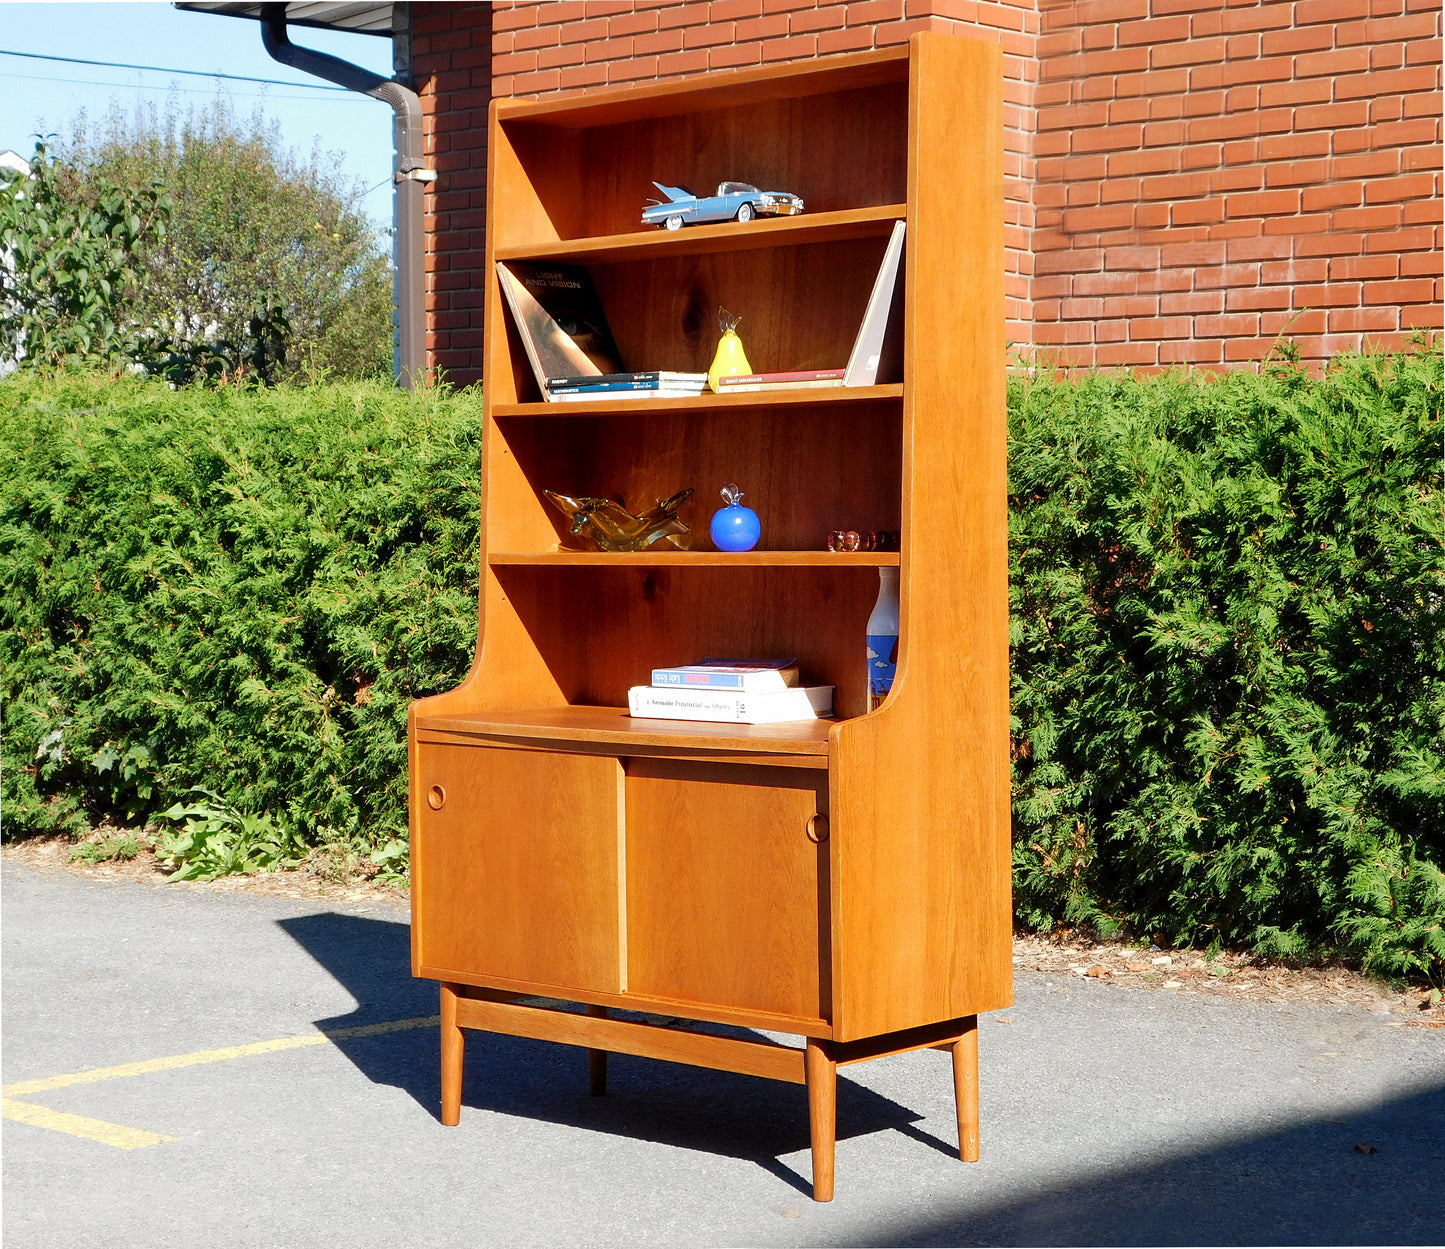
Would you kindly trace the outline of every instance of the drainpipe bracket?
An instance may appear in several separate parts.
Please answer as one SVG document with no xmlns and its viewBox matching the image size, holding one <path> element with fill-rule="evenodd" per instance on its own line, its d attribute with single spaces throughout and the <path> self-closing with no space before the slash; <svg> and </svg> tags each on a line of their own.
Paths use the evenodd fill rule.
<svg viewBox="0 0 1445 1249">
<path fill-rule="evenodd" d="M 414 168 L 408 170 L 395 172 L 393 176 L 393 182 L 398 185 L 410 180 L 425 184 L 436 182 L 438 177 L 437 169 Z"/>
</svg>

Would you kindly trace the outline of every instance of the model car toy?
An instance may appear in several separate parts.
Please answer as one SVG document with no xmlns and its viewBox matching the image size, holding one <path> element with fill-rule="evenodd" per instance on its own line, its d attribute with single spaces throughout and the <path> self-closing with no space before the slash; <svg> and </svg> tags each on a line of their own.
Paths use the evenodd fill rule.
<svg viewBox="0 0 1445 1249">
<path fill-rule="evenodd" d="M 642 214 L 643 224 L 663 225 L 670 231 L 683 226 L 734 220 L 744 224 L 757 216 L 780 216 L 795 215 L 803 211 L 803 200 L 788 192 L 762 191 L 749 184 L 726 180 L 718 185 L 716 196 L 700 198 L 685 187 L 671 187 L 656 182 L 652 183 L 667 197 L 665 201 L 649 201 Z"/>
</svg>

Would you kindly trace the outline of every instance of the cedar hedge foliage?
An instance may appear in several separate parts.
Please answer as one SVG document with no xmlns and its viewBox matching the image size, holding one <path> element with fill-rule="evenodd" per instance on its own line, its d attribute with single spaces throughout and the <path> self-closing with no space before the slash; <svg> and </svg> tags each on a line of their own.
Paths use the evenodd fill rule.
<svg viewBox="0 0 1445 1249">
<path fill-rule="evenodd" d="M 1445 974 L 1445 528 L 1442 524 L 1441 355 L 1423 345 L 1410 355 L 1341 358 L 1317 380 L 1287 362 L 1206 382 L 1180 377 L 1093 376 L 1074 384 L 1014 382 L 1011 389 L 1010 503 L 1014 746 L 1014 869 L 1018 917 L 1035 928 L 1061 921 L 1289 957 L 1326 945 L 1351 949 L 1376 971 Z"/>
<path fill-rule="evenodd" d="M 131 816 L 159 810 L 198 785 L 217 791 L 238 808 L 282 816 L 308 838 L 362 833 L 379 843 L 405 833 L 405 713 L 410 698 L 450 687 L 469 664 L 475 644 L 480 403 L 473 397 L 440 393 L 404 397 L 384 383 L 336 384 L 312 389 L 172 390 L 158 380 L 13 376 L 0 383 L 0 461 L 9 466 L 0 499 L 0 695 L 4 699 L 3 796 L 6 838 L 49 830 L 82 833 L 94 816 L 116 808 Z"/>
<path fill-rule="evenodd" d="M 1445 539 L 1441 484 L 1441 355 L 1424 346 L 1408 355 L 1345 357 L 1316 379 L 1287 362 L 1210 381 L 1180 377 L 1015 378 L 1010 385 L 1015 887 L 1019 922 L 1038 929 L 1065 924 L 1292 956 L 1334 947 L 1387 974 L 1445 975 Z M 457 681 L 474 650 L 480 412 L 468 394 L 400 395 L 381 385 L 173 392 L 154 382 L 61 376 L 0 382 L 0 454 L 10 469 L 0 500 L 0 668 L 5 836 L 87 829 L 99 813 L 146 814 L 203 785 L 244 810 L 274 813 L 307 838 L 360 835 L 377 844 L 405 834 L 405 703 Z"/>
</svg>

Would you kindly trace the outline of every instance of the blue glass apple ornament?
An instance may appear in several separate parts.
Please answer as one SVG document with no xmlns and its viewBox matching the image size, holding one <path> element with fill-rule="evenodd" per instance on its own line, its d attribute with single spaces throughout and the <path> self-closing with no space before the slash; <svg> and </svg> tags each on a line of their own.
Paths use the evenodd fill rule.
<svg viewBox="0 0 1445 1249">
<path fill-rule="evenodd" d="M 743 493 L 734 483 L 726 483 L 719 492 L 727 505 L 713 514 L 710 529 L 713 542 L 720 551 L 737 553 L 751 550 L 759 542 L 761 530 L 759 519 L 756 512 L 740 503 Z"/>
</svg>

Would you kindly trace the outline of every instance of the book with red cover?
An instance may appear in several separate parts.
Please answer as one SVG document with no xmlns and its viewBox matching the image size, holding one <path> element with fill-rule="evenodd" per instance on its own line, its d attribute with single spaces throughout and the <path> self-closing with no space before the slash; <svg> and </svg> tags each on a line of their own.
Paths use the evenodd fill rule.
<svg viewBox="0 0 1445 1249">
<path fill-rule="evenodd" d="M 841 368 L 827 370 L 803 370 L 727 376 L 718 379 L 719 388 L 725 388 L 763 383 L 780 384 L 842 382 L 845 371 Z"/>
</svg>

